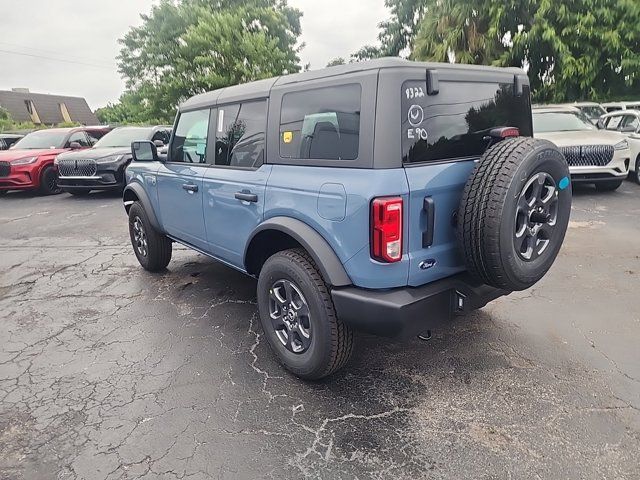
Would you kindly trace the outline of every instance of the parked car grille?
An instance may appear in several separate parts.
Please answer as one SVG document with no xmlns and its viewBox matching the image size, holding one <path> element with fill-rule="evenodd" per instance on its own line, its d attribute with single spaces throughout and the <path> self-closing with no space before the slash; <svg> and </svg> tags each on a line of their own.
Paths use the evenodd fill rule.
<svg viewBox="0 0 640 480">
<path fill-rule="evenodd" d="M 0 162 L 0 177 L 8 177 L 10 174 L 11 167 L 9 162 Z"/>
<path fill-rule="evenodd" d="M 613 159 L 614 153 L 614 147 L 610 145 L 588 145 L 586 146 L 575 146 L 561 147 L 560 150 L 565 157 L 569 166 L 605 166 Z"/>
<path fill-rule="evenodd" d="M 58 164 L 59 177 L 82 176 L 88 177 L 95 176 L 97 171 L 97 165 L 95 161 L 83 159 L 84 160 L 60 160 Z"/>
</svg>

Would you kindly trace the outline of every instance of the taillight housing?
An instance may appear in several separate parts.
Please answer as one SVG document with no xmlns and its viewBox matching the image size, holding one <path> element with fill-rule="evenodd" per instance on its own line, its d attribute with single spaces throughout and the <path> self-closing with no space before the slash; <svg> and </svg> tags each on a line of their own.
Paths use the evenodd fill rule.
<svg viewBox="0 0 640 480">
<path fill-rule="evenodd" d="M 403 201 L 401 197 L 381 197 L 373 200 L 371 206 L 371 257 L 382 262 L 391 263 L 400 261 L 402 257 Z"/>
</svg>

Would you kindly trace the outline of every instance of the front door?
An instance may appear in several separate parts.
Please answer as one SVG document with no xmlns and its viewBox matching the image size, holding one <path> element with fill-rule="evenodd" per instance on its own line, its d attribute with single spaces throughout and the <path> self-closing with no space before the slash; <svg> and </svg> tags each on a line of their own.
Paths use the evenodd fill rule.
<svg viewBox="0 0 640 480">
<path fill-rule="evenodd" d="M 166 163 L 162 164 L 157 173 L 158 193 L 161 221 L 166 232 L 171 236 L 203 250 L 207 249 L 207 240 L 203 212 L 203 175 L 207 169 L 206 158 L 206 151 L 210 110 L 206 109 L 181 113 L 171 145 L 171 150 Z"/>
<path fill-rule="evenodd" d="M 203 178 L 204 192 L 204 216 L 210 252 L 219 259 L 239 268 L 244 268 L 244 248 L 251 233 L 261 223 L 264 212 L 264 202 L 266 185 L 271 169 L 271 165 L 264 165 L 266 118 L 267 106 L 265 100 L 229 105 L 218 108 L 216 123 L 215 156 L 215 165 L 206 171 Z"/>
</svg>

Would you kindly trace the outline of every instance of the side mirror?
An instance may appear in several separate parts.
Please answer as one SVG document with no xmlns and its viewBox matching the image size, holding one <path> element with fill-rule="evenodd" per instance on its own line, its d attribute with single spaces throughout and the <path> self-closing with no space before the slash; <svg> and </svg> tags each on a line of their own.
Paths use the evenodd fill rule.
<svg viewBox="0 0 640 480">
<path fill-rule="evenodd" d="M 81 149 L 82 147 L 82 145 L 78 142 L 72 142 L 69 144 L 69 148 L 73 150 Z"/>
<path fill-rule="evenodd" d="M 137 162 L 145 162 L 158 161 L 159 159 L 156 145 L 150 141 L 135 141 L 131 145 L 133 160 Z"/>
</svg>

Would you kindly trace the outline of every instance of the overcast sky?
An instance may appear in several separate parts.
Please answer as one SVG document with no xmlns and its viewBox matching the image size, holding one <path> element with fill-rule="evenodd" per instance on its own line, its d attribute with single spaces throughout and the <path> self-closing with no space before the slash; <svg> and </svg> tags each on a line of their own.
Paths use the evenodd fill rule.
<svg viewBox="0 0 640 480">
<path fill-rule="evenodd" d="M 115 58 L 119 51 L 118 40 L 132 27 L 141 23 L 139 13 L 148 13 L 155 0 L 112 0 L 93 2 L 84 0 L 1 0 L 2 14 L 0 30 L 0 91 L 23 86 L 34 92 L 60 94 L 86 97 L 92 110 L 116 100 L 124 89 L 124 83 L 117 72 Z M 347 57 L 364 44 L 375 43 L 377 35 L 377 24 L 387 16 L 383 0 L 350 1 L 346 0 L 289 0 L 289 4 L 302 10 L 302 40 L 306 45 L 302 53 L 302 64 L 311 63 L 311 69 L 323 68 L 328 61 L 336 57 Z"/>
</svg>

